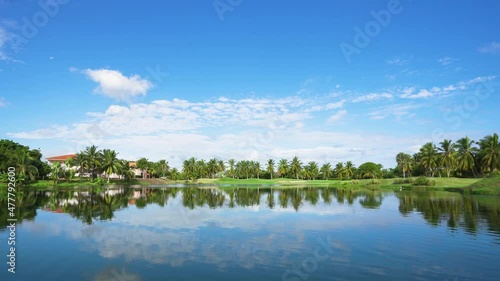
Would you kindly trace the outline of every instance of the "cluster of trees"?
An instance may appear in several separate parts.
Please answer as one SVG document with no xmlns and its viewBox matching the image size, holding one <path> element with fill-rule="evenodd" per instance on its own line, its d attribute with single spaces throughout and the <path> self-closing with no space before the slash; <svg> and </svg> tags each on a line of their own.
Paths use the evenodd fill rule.
<svg viewBox="0 0 500 281">
<path fill-rule="evenodd" d="M 43 179 L 50 171 L 50 166 L 46 163 L 42 161 L 42 154 L 39 149 L 31 149 L 27 146 L 24 146 L 10 140 L 0 140 L 0 175 L 2 180 L 7 177 L 7 172 L 9 167 L 15 167 L 17 172 L 17 178 L 21 181 L 28 180 Z"/>
<path fill-rule="evenodd" d="M 437 146 L 431 142 L 425 144 L 421 147 L 419 152 L 413 155 L 402 153 L 397 154 L 396 159 L 398 164 L 397 173 L 404 177 L 418 175 L 424 175 L 434 177 L 435 175 L 451 177 L 451 175 L 465 177 L 475 177 L 479 174 L 484 177 L 488 173 L 491 177 L 495 171 L 500 170 L 500 143 L 497 133 L 486 136 L 478 141 L 472 140 L 467 136 L 454 142 L 445 139 Z"/>
<path fill-rule="evenodd" d="M 136 168 L 141 170 L 142 177 L 167 178 L 174 180 L 192 180 L 200 178 L 230 177 L 237 179 L 261 178 L 272 179 L 276 177 L 312 180 L 321 179 L 332 179 L 391 178 L 401 176 L 448 176 L 475 177 L 488 174 L 492 175 L 495 171 L 500 169 L 500 145 L 497 133 L 487 136 L 478 141 L 474 141 L 466 137 L 460 139 L 455 142 L 444 140 L 437 146 L 431 142 L 424 144 L 418 153 L 411 155 L 401 152 L 396 156 L 397 168 L 384 169 L 382 165 L 371 162 L 367 162 L 357 167 L 350 161 L 337 163 L 333 167 L 331 163 L 320 164 L 314 161 L 304 164 L 297 156 L 290 160 L 282 159 L 277 162 L 273 159 L 269 159 L 264 165 L 257 161 L 240 160 L 230 159 L 226 162 L 219 159 L 213 158 L 208 161 L 192 157 L 184 161 L 181 170 L 171 168 L 166 160 L 155 162 L 150 161 L 146 158 L 139 159 L 136 163 Z M 80 152 L 74 157 L 67 160 L 64 166 L 57 163 L 51 167 L 41 160 L 42 155 L 40 150 L 32 149 L 9 140 L 0 140 L 0 180 L 6 177 L 7 168 L 11 166 L 15 167 L 20 181 L 42 179 L 49 175 L 57 183 L 58 179 L 63 177 L 69 180 L 74 177 L 76 172 L 81 176 L 88 174 L 92 181 L 100 175 L 104 175 L 109 182 L 110 175 L 115 174 L 122 178 L 130 180 L 136 176 L 128 160 L 119 159 L 116 151 L 108 149 L 101 150 L 96 146 L 91 146 Z M 63 167 L 76 167 L 76 170 Z"/>
<path fill-rule="evenodd" d="M 114 174 L 126 179 L 130 180 L 134 178 L 135 174 L 130 165 L 129 161 L 118 158 L 118 154 L 115 150 L 105 149 L 101 150 L 96 146 L 93 145 L 78 153 L 73 158 L 69 158 L 65 164 L 66 167 L 77 167 L 80 176 L 88 173 L 92 181 L 99 175 L 105 174 L 109 183 L 110 175 Z M 144 178 L 148 176 L 153 177 L 165 177 L 170 168 L 166 160 L 161 160 L 157 162 L 153 162 L 149 161 L 145 158 L 141 158 L 136 164 L 138 169 L 140 169 Z M 59 167 L 56 162 L 53 166 L 54 173 L 57 174 L 56 166 Z M 65 169 L 66 172 L 71 172 L 71 169 Z"/>
<path fill-rule="evenodd" d="M 364 178 L 374 178 L 392 174 L 392 170 L 384 170 L 382 165 L 371 162 L 367 162 L 363 164 L 358 168 L 350 161 L 337 163 L 334 168 L 330 163 L 325 163 L 320 166 L 319 162 L 311 161 L 304 165 L 298 157 L 294 157 L 292 160 L 282 159 L 276 163 L 274 159 L 269 159 L 264 166 L 259 161 L 250 161 L 246 160 L 238 161 L 234 159 L 228 159 L 227 164 L 223 161 L 215 158 L 208 161 L 191 157 L 183 162 L 182 172 L 173 169 L 171 173 L 171 179 L 177 179 L 181 178 L 188 179 L 194 179 L 208 177 L 230 177 L 236 179 L 262 178 L 271 179 L 278 177 L 281 178 L 290 178 L 311 180 L 320 179 L 330 179 L 334 178 L 341 179 Z"/>
</svg>

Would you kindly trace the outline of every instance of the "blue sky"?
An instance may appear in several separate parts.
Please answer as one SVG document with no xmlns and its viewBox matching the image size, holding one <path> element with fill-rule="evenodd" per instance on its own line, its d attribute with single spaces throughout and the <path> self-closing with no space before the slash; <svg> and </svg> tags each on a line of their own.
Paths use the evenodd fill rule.
<svg viewBox="0 0 500 281">
<path fill-rule="evenodd" d="M 352 160 L 358 165 L 365 161 L 374 161 L 392 167 L 398 151 L 413 153 L 426 141 L 440 142 L 444 138 L 457 139 L 466 135 L 476 139 L 498 131 L 500 48 L 498 1 L 462 1 L 459 6 L 453 1 L 262 1 L 229 0 L 211 1 L 78 1 L 74 0 L 30 1 L 0 1 L 0 138 L 8 138 L 41 150 L 45 157 L 78 151 L 92 144 L 117 150 L 122 158 L 133 159 L 144 156 L 154 160 L 166 158 L 174 167 L 189 156 L 264 160 L 300 156 L 304 161 L 333 162 Z"/>
</svg>

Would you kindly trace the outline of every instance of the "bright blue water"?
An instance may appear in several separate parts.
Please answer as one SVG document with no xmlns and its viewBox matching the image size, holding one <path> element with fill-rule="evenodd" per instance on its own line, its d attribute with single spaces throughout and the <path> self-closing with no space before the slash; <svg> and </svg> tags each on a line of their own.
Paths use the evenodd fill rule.
<svg viewBox="0 0 500 281">
<path fill-rule="evenodd" d="M 122 188 L 111 192 L 81 193 L 66 192 L 52 193 L 47 192 L 27 193 L 19 209 L 16 242 L 16 274 L 7 273 L 7 230 L 5 226 L 4 203 L 0 204 L 2 212 L 1 248 L 4 264 L 0 280 L 83 280 L 122 281 L 145 280 L 359 280 L 500 280 L 500 197 L 471 197 L 453 193 L 409 192 L 373 192 L 306 189 L 281 191 L 241 189 L 235 191 L 191 188 L 141 189 Z"/>
</svg>

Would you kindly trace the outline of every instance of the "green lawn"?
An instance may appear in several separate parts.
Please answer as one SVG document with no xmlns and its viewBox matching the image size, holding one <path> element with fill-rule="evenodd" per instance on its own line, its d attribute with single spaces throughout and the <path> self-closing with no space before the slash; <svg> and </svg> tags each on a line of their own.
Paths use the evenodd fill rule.
<svg viewBox="0 0 500 281">
<path fill-rule="evenodd" d="M 325 187 L 362 188 L 399 190 L 400 186 L 406 189 L 413 190 L 434 190 L 451 191 L 474 194 L 495 195 L 500 195 L 500 176 L 492 178 L 431 178 L 428 179 L 435 181 L 435 185 L 431 186 L 417 186 L 410 184 L 394 184 L 395 179 L 381 179 L 373 180 L 369 179 L 353 180 L 340 180 L 336 179 L 328 180 L 303 180 L 276 178 L 274 179 L 243 179 L 223 178 L 209 179 L 205 178 L 192 181 L 181 180 L 177 181 L 157 179 L 135 179 L 131 181 L 119 180 L 111 180 L 109 184 L 104 183 L 104 186 L 123 185 L 140 185 L 145 186 L 149 185 L 186 184 L 202 185 L 211 184 L 218 185 L 224 188 L 224 186 L 244 185 L 253 188 L 259 188 L 265 185 L 271 185 L 282 188 L 293 187 L 312 187 L 310 186 Z M 69 182 L 63 181 L 58 182 L 58 187 L 79 187 L 98 186 L 97 182 L 91 182 L 87 179 L 83 180 L 75 179 Z M 28 184 L 27 186 L 37 188 L 49 188 L 55 186 L 51 180 L 41 180 L 36 182 Z M 6 184 L 0 184 L 0 186 L 6 186 Z"/>
</svg>

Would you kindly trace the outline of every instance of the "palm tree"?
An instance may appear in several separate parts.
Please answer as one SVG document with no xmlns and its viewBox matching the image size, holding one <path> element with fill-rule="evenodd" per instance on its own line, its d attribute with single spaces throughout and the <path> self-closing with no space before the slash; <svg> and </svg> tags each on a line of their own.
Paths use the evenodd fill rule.
<svg viewBox="0 0 500 281">
<path fill-rule="evenodd" d="M 90 146 L 92 147 L 87 147 L 85 151 L 83 153 L 85 156 L 86 162 L 91 172 L 91 181 L 93 181 L 96 175 L 97 169 L 98 169 L 100 165 L 100 161 L 102 157 L 102 152 L 94 145 Z"/>
<path fill-rule="evenodd" d="M 125 160 L 120 160 L 120 165 L 119 174 L 129 181 L 131 181 L 135 176 L 135 174 L 131 169 L 129 162 Z"/>
<path fill-rule="evenodd" d="M 331 165 L 330 163 L 327 163 L 323 164 L 320 170 L 323 176 L 323 179 L 327 180 L 327 179 L 331 177 L 332 173 L 331 169 Z"/>
<path fill-rule="evenodd" d="M 290 172 L 296 176 L 296 179 L 299 179 L 299 175 L 302 169 L 302 163 L 298 158 L 296 155 L 292 160 L 290 164 Z"/>
<path fill-rule="evenodd" d="M 335 169 L 336 177 L 340 179 L 343 179 L 345 170 L 344 169 L 343 164 L 344 163 L 341 162 L 337 163 Z"/>
<path fill-rule="evenodd" d="M 485 137 L 479 141 L 480 149 L 482 153 L 482 158 L 481 163 L 484 168 L 489 169 L 490 177 L 491 177 L 496 169 L 500 169 L 500 144 L 498 135 L 495 132 L 493 135 L 489 135 Z"/>
<path fill-rule="evenodd" d="M 234 159 L 230 159 L 228 160 L 229 168 L 229 176 L 233 178 L 234 178 L 235 170 L 236 160 Z"/>
<path fill-rule="evenodd" d="M 308 177 L 313 179 L 314 180 L 316 179 L 319 173 L 319 167 L 317 163 L 318 162 L 312 161 L 308 163 L 308 168 L 306 169 L 308 174 Z"/>
<path fill-rule="evenodd" d="M 440 146 L 438 149 L 441 153 L 441 160 L 442 166 L 446 169 L 447 177 L 449 178 L 451 170 L 454 168 L 455 164 L 455 155 L 454 146 L 451 140 L 446 140 L 446 139 L 442 142 L 440 142 Z"/>
<path fill-rule="evenodd" d="M 170 179 L 173 180 L 177 180 L 179 177 L 179 172 L 177 168 L 173 168 L 170 173 Z"/>
<path fill-rule="evenodd" d="M 212 178 L 215 178 L 215 174 L 218 172 L 219 168 L 217 159 L 213 158 L 212 159 L 211 158 L 207 164 L 207 168 L 208 172 L 212 175 Z"/>
<path fill-rule="evenodd" d="M 421 158 L 421 164 L 423 168 L 427 170 L 431 173 L 431 177 L 434 177 L 434 172 L 438 165 L 438 153 L 435 145 L 431 142 L 424 144 L 420 150 Z"/>
<path fill-rule="evenodd" d="M 287 174 L 289 170 L 288 161 L 286 159 L 282 159 L 279 161 L 278 168 L 278 172 L 282 178 Z"/>
<path fill-rule="evenodd" d="M 397 162 L 399 167 L 400 167 L 403 174 L 403 178 L 407 177 L 406 176 L 406 172 L 409 172 L 411 169 L 411 155 L 401 152 L 397 154 L 396 159 Z"/>
<path fill-rule="evenodd" d="M 166 160 L 160 160 L 157 164 L 158 171 L 162 174 L 162 177 L 165 177 L 165 174 L 168 173 L 169 169 L 170 169 L 169 164 Z"/>
<path fill-rule="evenodd" d="M 260 178 L 261 166 L 260 162 L 256 161 L 252 161 L 253 163 L 253 171 L 256 175 L 258 180 Z"/>
<path fill-rule="evenodd" d="M 36 175 L 38 174 L 38 170 L 33 164 L 32 166 L 33 160 L 28 151 L 24 150 L 19 150 L 17 154 L 16 155 L 17 160 L 16 167 L 17 165 L 16 170 L 18 171 L 19 175 L 31 179 L 29 180 L 34 180 Z"/>
<path fill-rule="evenodd" d="M 474 172 L 475 161 L 474 159 L 477 152 L 477 148 L 473 147 L 474 141 L 470 139 L 466 136 L 467 137 L 459 139 L 454 145 L 454 147 L 457 151 L 458 163 L 458 168 L 464 171 L 470 170 L 475 178 L 476 177 L 475 170 Z"/>
<path fill-rule="evenodd" d="M 218 160 L 218 172 L 222 173 L 220 174 L 223 175 L 226 169 L 225 165 L 223 160 Z"/>
<path fill-rule="evenodd" d="M 197 164 L 196 166 L 197 161 L 196 158 L 192 157 L 189 159 L 185 160 L 184 159 L 182 172 L 185 174 L 187 180 L 188 179 L 195 179 L 197 175 Z"/>
<path fill-rule="evenodd" d="M 116 173 L 120 170 L 121 166 L 120 160 L 117 158 L 117 154 L 115 150 L 104 149 L 103 152 L 102 163 L 101 167 L 102 169 L 105 173 L 107 177 L 107 181 L 109 184 L 110 176 L 112 173 Z"/>
<path fill-rule="evenodd" d="M 267 163 L 267 167 L 266 169 L 267 171 L 270 175 L 271 179 L 273 179 L 274 169 L 274 167 L 275 163 L 273 159 L 269 159 Z"/>
<path fill-rule="evenodd" d="M 84 168 L 85 170 L 86 161 L 85 154 L 82 152 L 78 153 L 77 153 L 75 157 L 71 158 L 71 165 L 77 167 L 79 173 L 79 177 L 81 178 L 83 174 Z"/>
<path fill-rule="evenodd" d="M 346 177 L 349 178 L 353 177 L 354 173 L 354 163 L 353 165 L 352 161 L 348 161 L 344 164 L 346 164 L 344 168 L 344 172 Z"/>
</svg>

